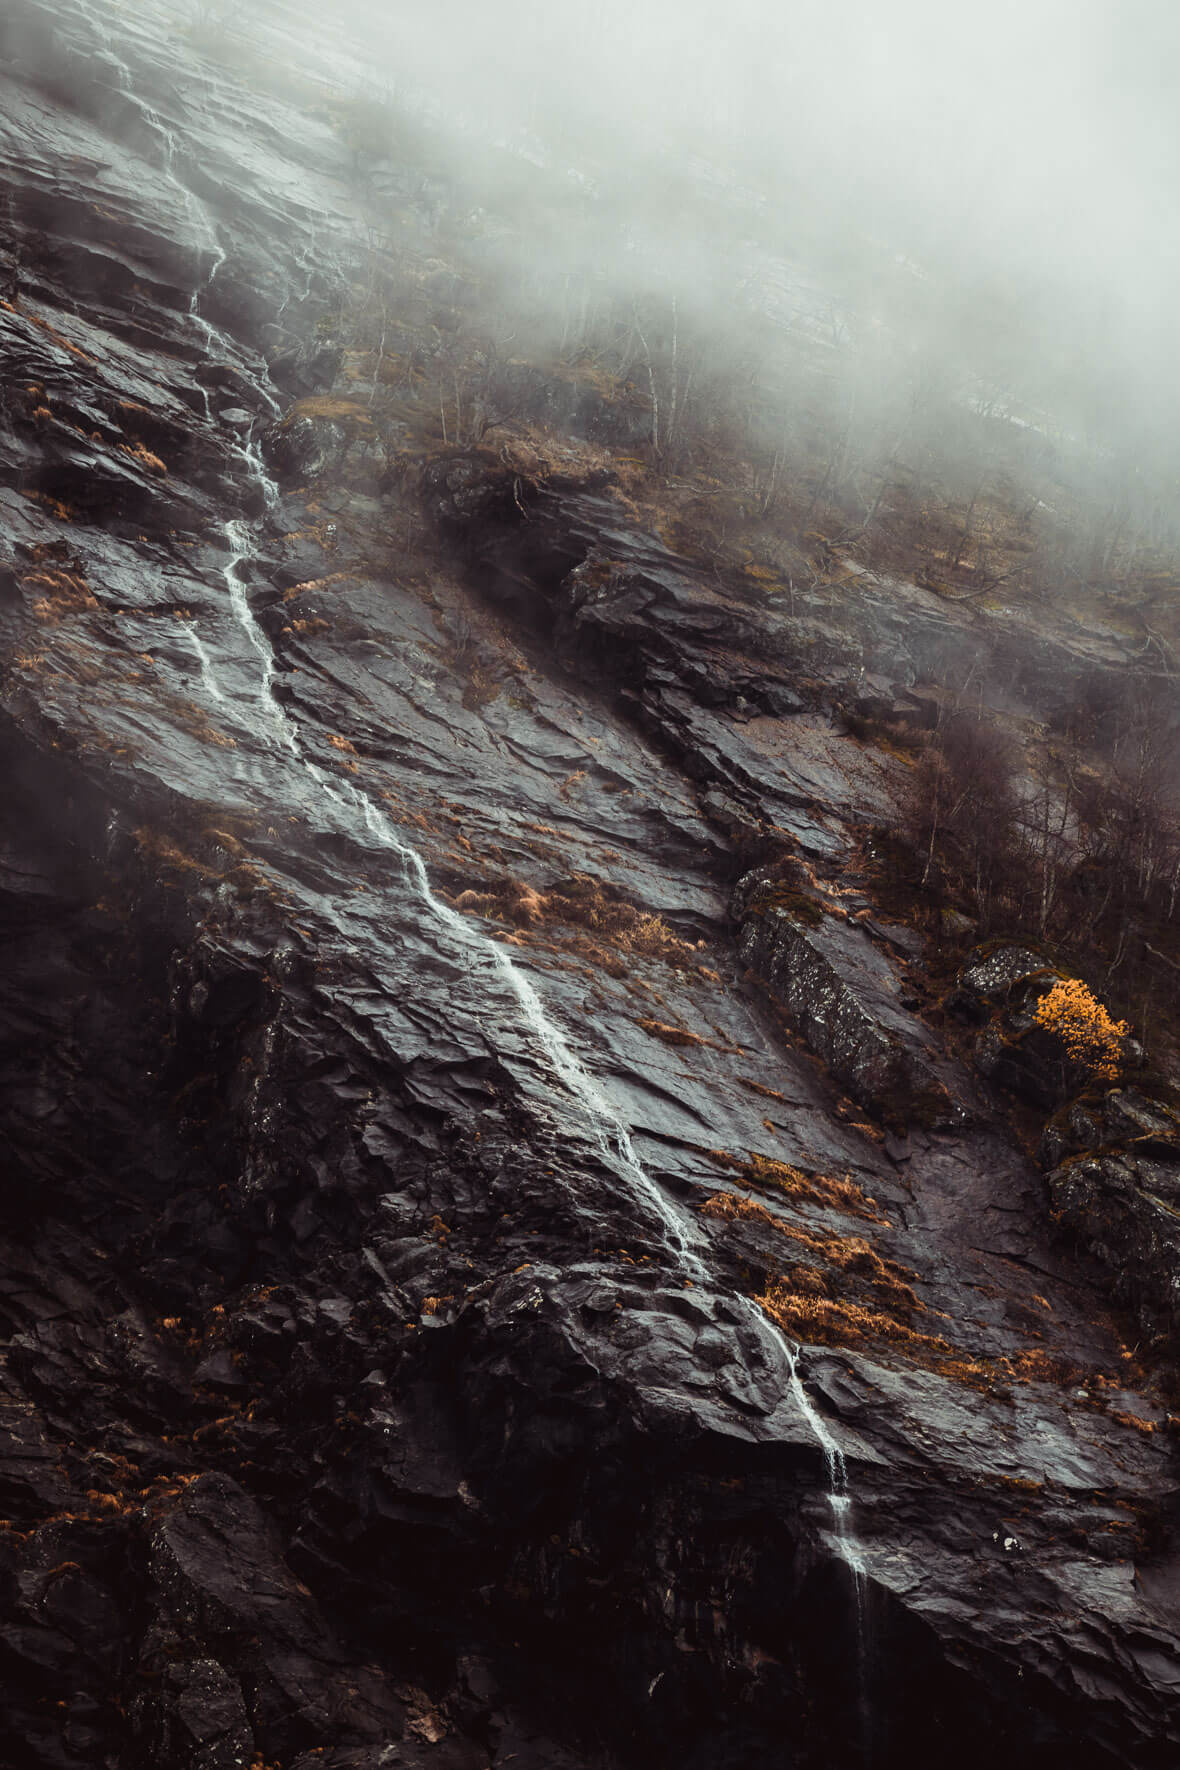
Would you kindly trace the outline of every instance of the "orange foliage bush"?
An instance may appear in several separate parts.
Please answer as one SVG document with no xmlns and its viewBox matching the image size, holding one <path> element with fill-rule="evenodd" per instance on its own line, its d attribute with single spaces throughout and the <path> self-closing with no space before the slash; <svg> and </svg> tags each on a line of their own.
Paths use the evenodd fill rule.
<svg viewBox="0 0 1180 1770">
<path fill-rule="evenodd" d="M 1117 1081 L 1122 1040 L 1129 1030 L 1126 1022 L 1114 1022 L 1106 1009 L 1081 980 L 1062 979 L 1039 1001 L 1035 1013 L 1037 1024 L 1060 1039 L 1070 1059 L 1083 1066 L 1098 1080 Z"/>
</svg>

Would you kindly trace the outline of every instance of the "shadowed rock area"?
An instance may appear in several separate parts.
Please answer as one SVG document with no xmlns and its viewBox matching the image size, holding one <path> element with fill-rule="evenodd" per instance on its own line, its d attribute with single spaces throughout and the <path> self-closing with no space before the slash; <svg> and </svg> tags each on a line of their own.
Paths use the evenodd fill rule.
<svg viewBox="0 0 1180 1770">
<path fill-rule="evenodd" d="M 1174 1148 L 1153 1123 L 1050 1145 L 1048 1182 L 954 1043 L 921 1014 L 921 942 L 875 903 L 862 838 L 891 806 L 891 768 L 848 730 L 852 701 L 923 716 L 918 688 L 951 645 L 1007 656 L 1015 616 L 982 628 L 914 586 L 767 598 L 665 542 L 579 448 L 638 421 L 521 366 L 517 395 L 571 444 L 567 471 L 530 472 L 504 445 L 380 448 L 329 317 L 366 263 L 369 201 L 325 96 L 359 80 L 357 53 L 293 9 L 268 10 L 251 63 L 208 55 L 160 0 L 122 10 L 83 0 L 11 0 L 0 20 L 0 733 L 6 789 L 0 809 L 0 1101 L 6 1145 L 0 1230 L 0 1561 L 5 1762 L 16 1770 L 321 1770 L 720 1770 L 762 1762 L 796 1769 L 1165 1770 L 1180 1751 L 1180 1568 L 1173 1419 L 1105 1270 L 1052 1219 L 1106 1213 L 1111 1259 L 1139 1262 L 1147 1229 L 1120 1198 L 1174 1218 Z M 433 254 L 431 174 L 398 167 L 391 258 Z M 1085 637 L 1042 631 L 1024 645 L 1011 694 L 1095 665 Z M 1155 1294 L 1152 1332 L 1175 1329 Z"/>
</svg>

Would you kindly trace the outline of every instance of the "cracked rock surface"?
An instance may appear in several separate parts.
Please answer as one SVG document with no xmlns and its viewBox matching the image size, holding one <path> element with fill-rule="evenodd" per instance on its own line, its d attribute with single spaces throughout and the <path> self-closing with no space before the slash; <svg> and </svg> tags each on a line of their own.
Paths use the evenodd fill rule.
<svg viewBox="0 0 1180 1770">
<path fill-rule="evenodd" d="M 0 1105 L 7 1148 L 0 1219 L 0 1571 L 5 1762 L 17 1769 L 295 1770 L 612 1770 L 626 1766 L 846 1768 L 886 1765 L 1164 1770 L 1180 1751 L 1180 1566 L 1174 1438 L 1111 1313 L 1108 1283 L 1053 1226 L 1046 1182 L 972 1075 L 919 1016 L 907 978 L 914 938 L 877 918 L 856 864 L 854 830 L 889 806 L 887 770 L 838 728 L 832 704 L 865 655 L 897 701 L 950 644 L 1010 644 L 955 632 L 952 611 L 866 583 L 832 609 L 757 607 L 643 530 L 607 483 L 521 484 L 489 450 L 449 451 L 423 465 L 415 490 L 430 546 L 412 557 L 372 445 L 290 406 L 333 386 L 341 357 L 316 324 L 363 257 L 366 224 L 347 148 L 294 82 L 253 89 L 188 43 L 162 1 L 12 0 L 0 22 L 0 363 L 0 732 L 6 788 L 0 808 Z M 277 7 L 263 49 L 346 89 L 360 77 L 347 44 Z M 819 922 L 738 892 L 786 848 L 814 876 Z M 1026 646 L 1012 692 L 1094 660 L 1047 631 Z M 547 418 L 591 434 L 622 419 L 538 383 Z M 406 179 L 406 242 L 427 228 L 425 184 Z M 835 1507 L 832 1444 L 843 1454 L 849 1506 Z"/>
</svg>

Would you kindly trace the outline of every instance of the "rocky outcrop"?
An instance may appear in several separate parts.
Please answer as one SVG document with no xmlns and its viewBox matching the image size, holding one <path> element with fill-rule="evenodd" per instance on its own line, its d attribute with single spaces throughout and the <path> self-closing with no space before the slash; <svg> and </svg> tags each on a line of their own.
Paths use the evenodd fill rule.
<svg viewBox="0 0 1180 1770">
<path fill-rule="evenodd" d="M 1047 1169 L 1053 1210 L 1058 1220 L 1109 1272 L 1114 1293 L 1134 1311 L 1145 1339 L 1173 1360 L 1180 1349 L 1180 1123 L 1171 1109 L 1130 1087 L 1078 1099 L 1053 1117 L 1041 1138 L 1040 1158 Z"/>
<path fill-rule="evenodd" d="M 1050 1171 L 1048 1181 L 1054 1215 L 1110 1271 L 1114 1293 L 1134 1310 L 1146 1342 L 1172 1360 L 1180 1353 L 1180 1142 L 1162 1145 L 1148 1138 L 1143 1146 L 1132 1145 L 1074 1157 Z"/>
<path fill-rule="evenodd" d="M 1035 1006 L 1062 974 L 1035 952 L 1001 943 L 977 952 L 960 972 L 947 1003 L 959 1015 L 985 1023 L 974 1042 L 974 1062 L 990 1082 L 1041 1108 L 1057 1106 L 1041 1133 L 1038 1156 L 1047 1173 L 1052 1216 L 1105 1271 L 1112 1294 L 1134 1312 L 1145 1342 L 1171 1361 L 1180 1350 L 1178 1304 L 1180 1297 L 1180 1125 L 1171 1109 L 1129 1086 L 1097 1091 L 1083 1065 L 1066 1065 L 1058 1039 L 1038 1023 Z M 1070 1083 L 1083 1090 L 1070 1099 Z"/>
<path fill-rule="evenodd" d="M 749 874 L 738 885 L 734 901 L 742 957 L 782 1007 L 807 1044 L 855 1099 L 903 1134 L 911 1123 L 945 1129 L 964 1122 L 963 1108 L 953 1106 L 947 1089 L 934 1072 L 930 1037 L 901 1005 L 897 974 L 860 925 L 821 908 L 817 900 L 784 883 L 779 870 L 773 867 Z"/>
<path fill-rule="evenodd" d="M 908 1112 L 905 1138 L 863 1121 L 779 1023 L 732 929 L 729 887 L 765 846 L 806 856 L 820 893 L 849 871 L 849 829 L 888 801 L 879 772 L 828 715 L 851 658 L 889 631 L 887 685 L 914 667 L 907 612 L 866 588 L 862 625 L 713 578 L 645 531 L 603 478 L 530 483 L 490 450 L 439 451 L 419 467 L 432 531 L 356 415 L 369 393 L 354 355 L 344 419 L 288 406 L 330 396 L 338 286 L 370 252 L 353 159 L 299 71 L 331 65 L 357 91 L 362 70 L 291 8 L 242 19 L 254 56 L 209 56 L 155 0 L 110 16 L 85 0 L 16 0 L 1 21 L 5 285 L 0 341 L 10 395 L 0 422 L 0 750 L 0 1035 L 4 1039 L 0 1549 L 6 1760 L 22 1770 L 283 1764 L 286 1770 L 605 1770 L 668 1761 L 706 1769 L 763 1759 L 804 1770 L 1011 1764 L 1014 1770 L 1164 1770 L 1178 1749 L 1176 1480 L 1167 1406 L 1106 1319 L 1101 1291 L 1047 1223 L 1041 1178 L 907 1005 L 906 946 L 845 883 L 844 915 L 764 924 L 789 944 L 781 974 L 836 1002 L 832 1055 L 890 1115 L 892 1076 L 917 1095 L 928 1064 L 953 1112 Z M 405 178 L 391 251 L 438 275 L 428 182 Z M 582 398 L 552 410 L 585 429 L 607 420 Z M 956 637 L 940 610 L 921 643 Z"/>
<path fill-rule="evenodd" d="M 1018 946 L 999 943 L 977 950 L 960 972 L 947 999 L 948 1009 L 963 1018 L 984 1024 L 974 1040 L 973 1059 L 980 1072 L 996 1087 L 1045 1110 L 1058 1105 L 1071 1080 L 1084 1081 L 1084 1071 L 1075 1077 L 1072 1066 L 1067 1066 L 1060 1040 L 1037 1021 L 1038 1000 L 1063 977 L 1061 972 L 1042 955 Z"/>
</svg>

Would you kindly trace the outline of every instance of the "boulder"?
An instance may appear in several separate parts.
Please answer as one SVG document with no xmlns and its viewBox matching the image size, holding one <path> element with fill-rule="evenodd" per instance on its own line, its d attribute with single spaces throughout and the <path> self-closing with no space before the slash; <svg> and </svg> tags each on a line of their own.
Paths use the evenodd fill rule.
<svg viewBox="0 0 1180 1770">
<path fill-rule="evenodd" d="M 961 1125 L 967 1116 L 952 1101 L 932 1066 L 929 1036 L 900 1003 L 900 984 L 893 967 L 861 928 L 824 911 L 817 899 L 784 882 L 770 866 L 746 875 L 735 890 L 734 907 L 739 923 L 739 950 L 807 1043 L 851 1096 L 898 1130 L 914 1122 L 931 1127 Z"/>
</svg>

